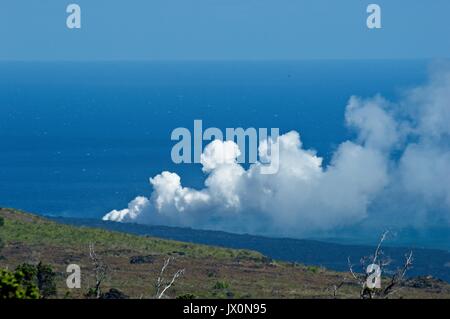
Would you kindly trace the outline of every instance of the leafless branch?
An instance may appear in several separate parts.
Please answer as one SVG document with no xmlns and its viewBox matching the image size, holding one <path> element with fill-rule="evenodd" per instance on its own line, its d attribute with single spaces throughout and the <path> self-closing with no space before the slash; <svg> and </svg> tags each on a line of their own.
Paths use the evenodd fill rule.
<svg viewBox="0 0 450 319">
<path fill-rule="evenodd" d="M 337 294 L 339 290 L 346 282 L 346 278 L 344 278 L 340 283 L 336 285 L 336 284 L 331 287 L 331 289 L 333 293 L 333 298 L 336 298 L 337 296 Z"/>
<path fill-rule="evenodd" d="M 386 238 L 389 233 L 389 232 L 387 229 L 382 235 L 380 239 L 376 249 L 375 252 L 372 262 L 372 264 L 376 264 L 376 262 L 379 256 L 382 254 L 381 247 Z"/>
<path fill-rule="evenodd" d="M 100 259 L 97 255 L 95 251 L 94 244 L 90 243 L 92 244 L 89 244 L 89 255 L 94 268 L 95 281 L 96 281 L 95 285 L 94 290 L 93 292 L 96 298 L 100 298 L 101 296 L 101 285 L 104 280 L 106 277 L 107 271 L 107 267 Z"/>
<path fill-rule="evenodd" d="M 382 270 L 393 262 L 389 256 L 385 256 L 382 250 L 382 245 L 390 231 L 385 231 L 382 235 L 375 250 L 374 255 L 370 257 L 365 256 L 360 259 L 360 264 L 362 272 L 360 273 L 355 272 L 349 257 L 348 258 L 348 263 L 349 271 L 354 280 L 356 280 L 361 287 L 360 294 L 360 298 L 367 298 L 382 297 L 387 298 L 387 296 L 396 292 L 401 289 L 401 284 L 405 277 L 407 271 L 411 268 L 413 263 L 412 250 L 406 257 L 404 265 L 393 274 L 389 281 L 388 285 L 383 289 L 370 289 L 367 285 L 367 281 L 372 273 L 367 273 L 366 267 L 368 263 L 376 264 Z M 341 287 L 343 283 L 334 286 L 333 294 L 336 296 L 337 289 Z"/>
<path fill-rule="evenodd" d="M 348 265 L 350 273 L 354 279 L 358 281 L 358 283 L 361 283 L 361 279 L 359 275 L 354 272 L 352 262 L 351 264 L 350 257 L 348 257 Z"/>
<path fill-rule="evenodd" d="M 156 299 L 160 299 L 164 297 L 167 290 L 170 289 L 177 279 L 184 274 L 185 270 L 186 269 L 181 269 L 179 270 L 175 273 L 170 281 L 166 281 L 164 277 L 165 272 L 172 259 L 173 258 L 170 257 L 166 258 L 160 272 L 159 278 L 158 276 L 155 286 L 156 286 L 156 296 L 155 294 Z"/>
<path fill-rule="evenodd" d="M 390 295 L 395 293 L 402 289 L 401 285 L 405 277 L 407 271 L 412 267 L 413 263 L 413 254 L 411 250 L 405 257 L 405 262 L 402 268 L 398 269 L 392 276 L 389 282 L 389 283 L 383 291 L 382 294 L 384 298 L 386 298 Z M 398 287 L 397 290 L 393 288 Z"/>
</svg>

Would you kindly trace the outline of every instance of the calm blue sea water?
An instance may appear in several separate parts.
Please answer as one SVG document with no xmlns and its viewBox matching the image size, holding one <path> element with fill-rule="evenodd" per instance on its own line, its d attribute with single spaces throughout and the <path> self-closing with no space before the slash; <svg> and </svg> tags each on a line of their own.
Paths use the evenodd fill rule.
<svg viewBox="0 0 450 319">
<path fill-rule="evenodd" d="M 202 119 L 205 127 L 278 127 L 284 132 L 294 129 L 299 131 L 306 147 L 314 148 L 327 159 L 336 145 L 351 134 L 344 127 L 344 108 L 350 95 L 371 96 L 378 93 L 393 99 L 401 93 L 401 89 L 416 85 L 426 80 L 427 66 L 426 61 L 303 61 L 299 62 L 231 62 L 139 63 L 0 63 L 0 206 L 18 208 L 37 213 L 81 217 L 99 217 L 114 208 L 122 208 L 137 195 L 150 195 L 151 189 L 147 179 L 163 170 L 172 170 L 180 173 L 184 184 L 197 187 L 202 185 L 203 177 L 199 165 L 176 165 L 171 163 L 170 152 L 173 143 L 170 139 L 171 130 L 180 126 L 192 128 L 194 119 Z"/>
</svg>

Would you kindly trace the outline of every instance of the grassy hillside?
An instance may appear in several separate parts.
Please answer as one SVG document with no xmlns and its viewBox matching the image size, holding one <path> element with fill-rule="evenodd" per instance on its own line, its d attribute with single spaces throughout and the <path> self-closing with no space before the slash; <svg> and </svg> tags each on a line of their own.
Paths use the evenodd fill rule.
<svg viewBox="0 0 450 319">
<path fill-rule="evenodd" d="M 330 271 L 321 268 L 290 263 L 274 262 L 257 252 L 246 250 L 231 249 L 138 236 L 92 228 L 64 225 L 33 215 L 10 209 L 0 209 L 0 214 L 5 220 L 4 227 L 0 228 L 0 235 L 6 244 L 1 253 L 0 268 L 13 268 L 23 262 L 35 263 L 42 261 L 51 265 L 57 272 L 58 297 L 81 298 L 88 289 L 94 285 L 93 271 L 89 256 L 89 244 L 93 243 L 99 256 L 108 266 L 109 270 L 104 289 L 116 288 L 133 298 L 149 298 L 154 296 L 154 284 L 165 258 L 170 255 L 175 258 L 166 271 L 171 274 L 181 267 L 186 270 L 184 275 L 167 295 L 174 297 L 187 294 L 207 298 L 331 298 L 330 286 L 340 282 L 347 274 Z M 408 285 L 396 296 L 405 297 L 450 298 L 450 286 L 442 282 L 432 280 L 419 285 Z M 69 289 L 65 287 L 65 270 L 67 265 L 72 263 L 80 264 L 82 271 L 82 289 Z M 338 297 L 357 297 L 358 285 L 345 284 L 340 291 Z"/>
<path fill-rule="evenodd" d="M 312 240 L 285 238 L 275 238 L 245 234 L 237 234 L 220 231 L 203 230 L 169 226 L 147 225 L 128 223 L 121 223 L 96 219 L 58 218 L 51 218 L 57 222 L 71 225 L 92 227 L 138 235 L 147 235 L 165 239 L 231 248 L 255 250 L 273 259 L 289 262 L 297 262 L 309 265 L 319 265 L 337 271 L 348 271 L 347 257 L 356 262 L 362 257 L 375 250 L 375 246 L 349 244 L 345 245 L 327 242 Z M 408 271 L 408 276 L 430 275 L 450 282 L 450 252 L 445 250 L 429 249 L 414 247 L 388 247 L 392 238 L 386 240 L 383 252 L 391 258 L 391 269 L 401 267 L 404 261 L 404 256 L 412 250 L 414 255 L 414 267 Z M 379 238 L 373 238 L 372 245 L 378 243 Z M 367 234 L 372 232 L 366 229 Z M 379 231 L 378 237 L 383 231 Z"/>
</svg>

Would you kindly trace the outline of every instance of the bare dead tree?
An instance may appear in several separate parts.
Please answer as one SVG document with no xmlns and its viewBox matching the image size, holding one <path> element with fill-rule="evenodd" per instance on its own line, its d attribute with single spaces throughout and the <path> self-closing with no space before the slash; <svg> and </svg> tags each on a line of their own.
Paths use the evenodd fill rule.
<svg viewBox="0 0 450 319">
<path fill-rule="evenodd" d="M 403 266 L 404 267 L 399 268 L 391 277 L 389 281 L 389 284 L 383 289 L 382 296 L 386 298 L 391 294 L 393 294 L 397 292 L 402 289 L 401 285 L 405 278 L 406 272 L 412 267 L 413 263 L 413 255 L 411 250 L 405 257 L 405 262 Z"/>
<path fill-rule="evenodd" d="M 93 289 L 92 293 L 97 299 L 101 297 L 102 294 L 101 289 L 101 285 L 105 279 L 107 274 L 108 269 L 107 265 L 103 263 L 103 262 L 97 255 L 95 251 L 94 244 L 90 243 L 92 244 L 89 244 L 89 256 L 91 260 L 91 262 L 94 268 L 95 281 L 95 285 Z"/>
<path fill-rule="evenodd" d="M 156 289 L 156 293 L 155 298 L 157 299 L 161 299 L 165 297 L 165 294 L 167 290 L 171 288 L 177 279 L 184 274 L 185 270 L 186 269 L 180 269 L 176 271 L 172 277 L 173 278 L 169 281 L 164 278 L 165 272 L 167 268 L 172 260 L 172 259 L 173 258 L 170 257 L 166 258 L 162 267 L 158 278 L 155 284 Z"/>
<path fill-rule="evenodd" d="M 378 291 L 376 288 L 369 288 L 367 285 L 371 273 L 367 272 L 367 266 L 370 264 L 378 265 L 381 272 L 391 263 L 391 259 L 385 255 L 382 249 L 382 245 L 390 231 L 385 231 L 381 236 L 374 253 L 372 256 L 363 256 L 360 260 L 361 273 L 356 273 L 351 262 L 348 256 L 348 262 L 349 270 L 352 276 L 358 283 L 361 287 L 360 294 L 360 298 L 367 299 L 372 299 Z"/>
<path fill-rule="evenodd" d="M 337 298 L 338 292 L 341 287 L 345 284 L 347 283 L 346 278 L 344 278 L 340 283 L 332 285 L 330 289 L 328 290 L 331 290 L 333 295 L 333 298 Z"/>
<path fill-rule="evenodd" d="M 389 233 L 389 231 L 385 231 L 381 236 L 373 256 L 365 256 L 360 259 L 361 272 L 356 272 L 352 263 L 351 262 L 350 257 L 348 257 L 348 266 L 350 274 L 354 281 L 356 281 L 361 288 L 359 295 L 361 299 L 385 298 L 401 289 L 401 285 L 404 280 L 407 271 L 412 267 L 413 261 L 413 255 L 411 250 L 406 256 L 405 262 L 401 268 L 400 268 L 390 277 L 388 285 L 384 288 L 370 288 L 367 284 L 371 277 L 372 273 L 367 271 L 367 267 L 371 264 L 376 265 L 380 268 L 381 273 L 383 273 L 386 267 L 390 265 L 392 261 L 390 257 L 385 255 L 382 249 L 382 245 Z M 345 284 L 345 280 L 339 284 L 333 286 L 333 296 L 336 297 L 338 290 Z"/>
</svg>

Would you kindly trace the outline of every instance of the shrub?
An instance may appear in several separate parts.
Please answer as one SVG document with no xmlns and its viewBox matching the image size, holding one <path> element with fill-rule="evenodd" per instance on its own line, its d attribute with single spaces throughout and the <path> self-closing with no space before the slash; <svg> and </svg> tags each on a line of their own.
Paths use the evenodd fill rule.
<svg viewBox="0 0 450 319">
<path fill-rule="evenodd" d="M 313 273 L 317 273 L 322 269 L 318 266 L 308 266 L 307 265 L 306 270 Z"/>
<path fill-rule="evenodd" d="M 57 291 L 56 290 L 56 284 L 55 280 L 56 274 L 49 265 L 45 265 L 40 262 L 37 266 L 37 272 L 36 276 L 38 288 L 42 297 L 43 298 L 47 298 L 51 296 L 56 295 Z"/>
<path fill-rule="evenodd" d="M 0 270 L 0 299 L 37 299 L 40 297 L 38 288 L 31 282 L 27 280 L 27 274 L 26 274 L 20 270 L 13 271 L 4 270 Z"/>
<path fill-rule="evenodd" d="M 38 265 L 33 265 L 25 263 L 17 267 L 16 270 L 22 272 L 24 276 L 24 280 L 30 284 L 37 287 L 40 295 L 43 299 L 56 295 L 56 286 L 55 279 L 56 275 L 53 271 L 51 267 L 40 262 Z"/>
<path fill-rule="evenodd" d="M 229 288 L 229 284 L 227 282 L 223 281 L 217 281 L 214 286 L 213 289 L 224 290 L 222 289 L 227 289 Z"/>
</svg>

